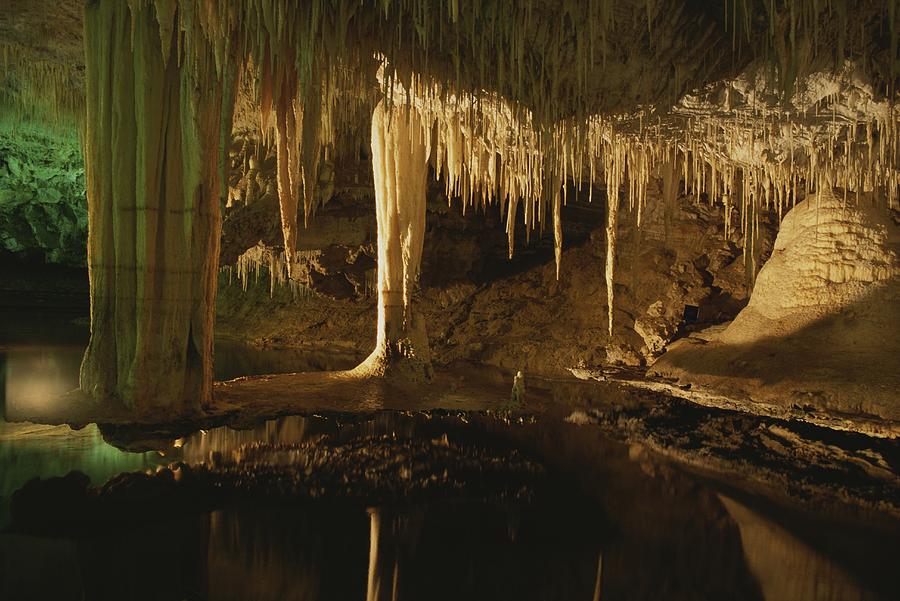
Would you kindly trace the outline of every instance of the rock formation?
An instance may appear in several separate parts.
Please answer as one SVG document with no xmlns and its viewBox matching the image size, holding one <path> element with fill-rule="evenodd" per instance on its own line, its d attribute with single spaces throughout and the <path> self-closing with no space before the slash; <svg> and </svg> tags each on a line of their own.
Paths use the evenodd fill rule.
<svg viewBox="0 0 900 601">
<path fill-rule="evenodd" d="M 372 159 L 374 174 L 378 248 L 378 272 L 377 281 L 378 309 L 376 346 L 372 353 L 354 372 L 363 375 L 386 375 L 400 363 L 404 370 L 412 364 L 412 371 L 428 375 L 431 369 L 427 341 L 422 322 L 412 311 L 412 294 L 418 280 L 425 229 L 425 191 L 428 159 L 431 151 L 422 120 L 415 107 L 401 106 L 390 111 L 379 103 L 372 117 Z"/>
<path fill-rule="evenodd" d="M 604 311 L 606 356 L 632 363 L 655 356 L 677 334 L 690 292 L 681 291 L 672 307 L 627 298 L 642 285 L 625 281 L 627 240 L 638 249 L 655 203 L 662 202 L 664 223 L 670 224 L 679 193 L 723 213 L 725 241 L 739 230 L 741 262 L 751 285 L 764 257 L 766 222 L 810 196 L 838 188 L 845 203 L 874 196 L 882 212 L 896 208 L 900 187 L 897 85 L 900 76 L 899 11 L 880 0 L 787 0 L 771 3 L 742 0 L 720 6 L 693 2 L 572 2 L 484 0 L 386 2 L 151 0 L 91 0 L 84 10 L 84 58 L 71 49 L 82 28 L 68 0 L 60 24 L 67 39 L 56 48 L 37 48 L 22 31 L 45 31 L 39 17 L 49 4 L 15 2 L 0 20 L 0 104 L 17 116 L 75 124 L 84 129 L 88 183 L 93 339 L 85 359 L 82 388 L 96 398 L 148 410 L 155 405 L 188 410 L 209 401 L 212 323 L 221 207 L 259 199 L 278 200 L 282 253 L 243 254 L 259 240 L 247 240 L 237 264 L 239 276 L 267 261 L 275 278 L 290 281 L 294 295 L 310 284 L 309 262 L 298 256 L 301 203 L 306 227 L 313 228 L 320 168 L 360 155 L 362 133 L 372 123 L 378 235 L 379 343 L 360 373 L 381 374 L 400 340 L 419 338 L 417 354 L 424 358 L 424 335 L 410 304 L 423 250 L 426 181 L 429 163 L 449 202 L 459 198 L 463 212 L 500 212 L 511 257 L 552 225 L 555 274 L 545 283 L 565 282 L 563 214 L 571 194 L 601 195 L 606 233 L 597 266 L 605 282 L 591 291 L 590 302 Z M 274 185 L 258 185 L 267 157 L 257 155 L 239 184 L 226 190 L 227 150 L 236 131 L 251 132 L 257 149 L 274 140 Z M 675 280 L 714 279 L 688 288 L 714 290 L 719 268 L 731 270 L 733 247 L 704 261 L 679 265 Z M 624 329 L 630 340 L 612 340 Z"/>
<path fill-rule="evenodd" d="M 705 386 L 721 394 L 781 406 L 900 419 L 895 397 L 900 386 L 900 312 L 896 311 L 900 300 L 900 228 L 890 214 L 872 207 L 872 199 L 860 200 L 860 206 L 847 205 L 832 193 L 824 190 L 800 203 L 783 218 L 772 255 L 759 273 L 749 304 L 722 333 L 679 341 L 653 367 L 654 373 Z"/>
<path fill-rule="evenodd" d="M 219 195 L 220 131 L 230 131 L 230 112 L 222 103 L 228 85 L 215 68 L 212 52 L 200 36 L 183 43 L 151 5 L 135 6 L 117 2 L 89 3 L 85 10 L 86 89 L 85 154 L 89 216 L 88 258 L 91 288 L 91 340 L 82 365 L 81 386 L 95 398 L 116 401 L 147 413 L 163 410 L 182 412 L 200 407 L 211 400 L 213 326 L 220 229 Z M 184 23 L 197 15 L 182 7 Z"/>
</svg>

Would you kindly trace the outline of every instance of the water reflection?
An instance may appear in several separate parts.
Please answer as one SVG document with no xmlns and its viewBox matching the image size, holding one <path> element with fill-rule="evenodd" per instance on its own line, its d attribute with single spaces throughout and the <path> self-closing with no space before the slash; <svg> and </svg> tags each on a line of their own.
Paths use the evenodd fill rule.
<svg viewBox="0 0 900 601">
<path fill-rule="evenodd" d="M 89 536 L 33 536 L 7 531 L 0 534 L 0 599 L 369 599 L 791 599 L 900 599 L 900 586 L 892 574 L 892 561 L 900 551 L 896 531 L 836 529 L 832 535 L 846 550 L 794 532 L 790 517 L 760 510 L 652 460 L 640 449 L 607 441 L 593 429 L 549 421 L 514 428 L 479 415 L 382 412 L 366 416 L 291 416 L 238 428 L 220 427 L 175 440 L 132 440 L 121 448 L 153 447 L 165 452 L 126 452 L 104 441 L 114 435 L 92 425 L 83 429 L 0 422 L 0 525 L 7 524 L 10 496 L 32 478 L 61 476 L 74 469 L 86 473 L 95 486 L 122 472 L 145 471 L 176 460 L 191 464 L 239 464 L 251 483 L 284 476 L 303 482 L 311 465 L 326 465 L 325 442 L 364 450 L 378 436 L 392 470 L 366 464 L 359 471 L 373 482 L 442 470 L 425 456 L 410 456 L 402 441 L 418 441 L 418 448 L 443 448 L 449 440 L 469 448 L 510 447 L 539 456 L 547 471 L 530 500 L 497 501 L 461 478 L 453 495 L 372 503 L 324 492 L 319 500 L 271 496 L 262 485 L 209 513 L 135 521 L 126 527 L 101 528 Z M 82 347 L 70 344 L 53 347 L 19 347 L 0 352 L 0 386 L 6 414 L 14 418 L 34 402 L 41 403 L 76 385 Z M 339 367 L 301 353 L 248 351 L 237 344 L 217 350 L 218 377 Z M 490 461 L 510 471 L 513 462 L 495 452 Z M 570 399 L 580 391 L 559 385 L 550 391 Z M 338 473 L 354 484 L 352 468 Z M 450 385 L 439 394 L 459 394 Z M 832 529 L 813 520 L 813 528 Z"/>
<path fill-rule="evenodd" d="M 5 599 L 491 599 L 892 599 L 898 589 L 889 572 L 860 574 L 843 566 L 843 558 L 794 534 L 772 516 L 650 460 L 641 450 L 608 442 L 590 429 L 565 424 L 510 427 L 481 418 L 383 413 L 372 417 L 287 417 L 243 430 L 222 427 L 185 438 L 163 458 L 157 453 L 124 453 L 104 444 L 93 427 L 81 431 L 6 424 L 1 457 L 4 497 L 31 476 L 47 476 L 81 468 L 98 484 L 117 471 L 141 470 L 176 457 L 192 465 L 207 462 L 215 455 L 240 459 L 254 453 L 250 470 L 297 472 L 295 445 L 320 446 L 325 439 L 357 447 L 388 432 L 398 440 L 417 439 L 443 446 L 447 433 L 457 444 L 512 444 L 537 451 L 548 460 L 549 478 L 534 483 L 535 494 L 527 501 L 491 501 L 475 497 L 406 499 L 372 505 L 327 495 L 317 501 L 251 491 L 210 513 L 154 519 L 122 527 L 98 527 L 91 536 L 38 537 L 6 532 L 0 535 L 0 598 Z M 866 561 L 888 563 L 897 539 L 857 536 L 848 552 Z M 41 576 L 52 568 L 54 579 Z"/>
<path fill-rule="evenodd" d="M 367 543 L 365 536 L 365 513 L 360 510 L 345 510 L 324 504 L 300 507 L 273 506 L 267 509 L 251 508 L 214 512 L 208 517 L 209 535 L 205 542 L 206 572 L 205 598 L 221 600 L 252 600 L 265 601 L 333 599 L 361 599 L 365 589 L 365 567 Z"/>
<path fill-rule="evenodd" d="M 766 599 L 814 599 L 822 601 L 861 601 L 867 599 L 877 599 L 878 595 L 861 586 L 852 576 L 835 561 L 812 548 L 797 537 L 745 505 L 729 497 L 721 495 L 721 500 L 739 527 L 743 546 L 749 568 L 756 578 Z"/>
<path fill-rule="evenodd" d="M 125 472 L 142 471 L 167 462 L 166 458 L 155 452 L 134 453 L 123 451 L 105 442 L 96 425 L 90 425 L 80 430 L 74 430 L 66 426 L 52 426 L 10 423 L 0 420 L 0 528 L 7 523 L 10 496 L 30 479 L 57 477 L 76 470 L 85 473 L 95 485 L 101 485 L 115 475 Z"/>
</svg>

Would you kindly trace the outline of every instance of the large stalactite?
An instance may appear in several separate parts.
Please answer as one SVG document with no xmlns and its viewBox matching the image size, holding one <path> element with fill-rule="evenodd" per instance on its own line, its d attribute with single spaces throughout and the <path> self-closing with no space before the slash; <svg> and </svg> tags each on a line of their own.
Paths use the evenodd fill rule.
<svg viewBox="0 0 900 601">
<path fill-rule="evenodd" d="M 431 150 L 429 137 L 418 110 L 411 106 L 400 106 L 388 111 L 382 103 L 377 106 L 372 117 L 372 158 L 375 188 L 378 256 L 378 325 L 376 347 L 372 353 L 355 371 L 363 375 L 387 375 L 397 371 L 414 377 L 431 375 L 427 339 L 422 322 L 412 310 L 412 294 L 418 278 L 424 240 L 427 164 Z"/>
<path fill-rule="evenodd" d="M 165 411 L 160 420 L 195 409 L 211 400 L 213 324 L 220 228 L 219 189 L 220 127 L 230 127 L 230 109 L 222 103 L 226 74 L 218 70 L 202 36 L 185 35 L 179 29 L 200 20 L 187 2 L 179 6 L 181 27 L 173 27 L 174 10 L 167 15 L 153 6 L 102 0 L 87 3 L 85 15 L 86 99 L 85 153 L 90 227 L 88 255 L 91 290 L 91 340 L 82 365 L 81 388 L 98 401 L 117 401 L 142 413 Z"/>
</svg>

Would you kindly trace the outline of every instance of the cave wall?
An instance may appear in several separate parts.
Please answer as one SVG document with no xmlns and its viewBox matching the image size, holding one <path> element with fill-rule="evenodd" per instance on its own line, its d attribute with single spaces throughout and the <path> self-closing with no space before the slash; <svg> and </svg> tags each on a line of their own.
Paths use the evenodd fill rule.
<svg viewBox="0 0 900 601">
<path fill-rule="evenodd" d="M 73 130 L 15 122 L 0 115 L 0 248 L 23 258 L 38 258 L 44 262 L 74 266 L 84 266 L 86 260 L 87 214 L 83 158 L 77 133 Z"/>
<path fill-rule="evenodd" d="M 569 367 L 621 363 L 637 366 L 654 360 L 671 340 L 688 330 L 732 319 L 748 301 L 750 285 L 745 269 L 740 228 L 732 227 L 725 239 L 722 205 L 710 205 L 706 198 L 682 195 L 663 203 L 663 180 L 654 180 L 640 228 L 636 227 L 637 215 L 623 203 L 618 221 L 619 240 L 616 275 L 616 328 L 612 337 L 607 334 L 605 208 L 604 190 L 569 190 L 561 214 L 566 237 L 557 281 L 552 230 L 526 238 L 525 228 L 517 228 L 514 258 L 509 258 L 505 222 L 497 209 L 463 215 L 459 200 L 449 202 L 440 182 L 429 184 L 420 287 L 413 298 L 424 319 L 434 362 L 443 364 L 466 359 L 536 373 L 561 374 Z M 280 253 L 281 243 L 277 202 L 268 193 L 226 209 L 222 243 L 223 252 L 216 332 L 266 346 L 351 350 L 361 358 L 374 342 L 375 297 L 374 270 L 376 266 L 374 194 L 366 160 L 335 164 L 333 178 L 321 189 L 333 194 L 298 238 L 308 276 L 304 293 L 298 294 L 282 284 L 272 287 L 264 266 L 258 279 L 252 273 L 245 292 L 228 263 L 260 240 L 270 253 Z M 761 263 L 773 243 L 777 215 L 763 216 L 759 248 Z M 275 164 L 262 160 L 254 176 L 259 190 L 272 189 Z M 236 160 L 231 182 L 242 180 L 244 160 Z M 736 225 L 739 214 L 730 215 Z"/>
</svg>

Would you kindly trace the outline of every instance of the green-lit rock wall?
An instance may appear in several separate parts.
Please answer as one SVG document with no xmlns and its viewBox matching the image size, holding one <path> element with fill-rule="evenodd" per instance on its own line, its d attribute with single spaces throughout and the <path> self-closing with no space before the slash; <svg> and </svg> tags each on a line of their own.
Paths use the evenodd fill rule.
<svg viewBox="0 0 900 601">
<path fill-rule="evenodd" d="M 80 141 L 76 133 L 44 129 L 37 126 L 19 124 L 13 125 L 0 120 L 0 246 L 13 253 L 34 255 L 42 253 L 46 262 L 79 265 L 85 265 L 87 232 L 87 209 L 83 159 Z"/>
</svg>

